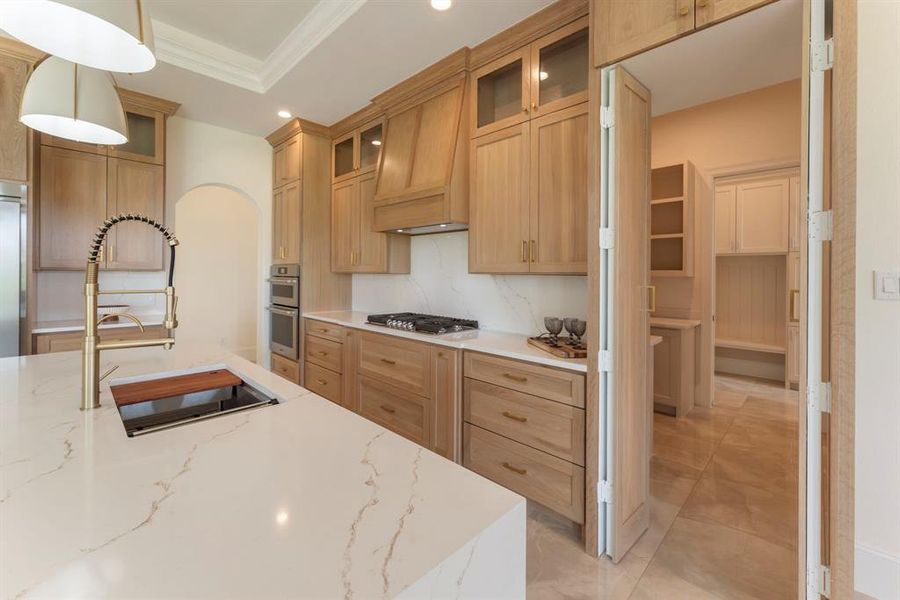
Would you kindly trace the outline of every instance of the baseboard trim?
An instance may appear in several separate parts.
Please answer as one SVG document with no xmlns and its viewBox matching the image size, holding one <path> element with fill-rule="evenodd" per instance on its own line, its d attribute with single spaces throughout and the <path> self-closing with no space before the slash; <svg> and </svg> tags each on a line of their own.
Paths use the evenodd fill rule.
<svg viewBox="0 0 900 600">
<path fill-rule="evenodd" d="M 855 548 L 854 582 L 855 590 L 879 600 L 892 600 L 900 598 L 900 556 L 895 556 L 861 543 L 856 543 Z"/>
</svg>

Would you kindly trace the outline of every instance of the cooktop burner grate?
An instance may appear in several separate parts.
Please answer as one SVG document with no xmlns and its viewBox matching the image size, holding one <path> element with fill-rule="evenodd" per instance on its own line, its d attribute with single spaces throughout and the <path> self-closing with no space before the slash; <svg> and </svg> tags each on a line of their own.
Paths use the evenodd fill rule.
<svg viewBox="0 0 900 600">
<path fill-rule="evenodd" d="M 402 330 L 439 335 L 449 333 L 478 329 L 478 322 L 474 320 L 464 319 L 408 312 L 392 313 L 370 315 L 366 318 L 370 324 L 380 325 Z"/>
</svg>

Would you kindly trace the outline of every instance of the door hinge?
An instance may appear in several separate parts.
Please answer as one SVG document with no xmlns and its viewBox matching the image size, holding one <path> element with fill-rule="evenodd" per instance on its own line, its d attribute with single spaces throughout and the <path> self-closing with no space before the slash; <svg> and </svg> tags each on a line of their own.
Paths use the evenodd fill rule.
<svg viewBox="0 0 900 600">
<path fill-rule="evenodd" d="M 807 404 L 809 412 L 816 412 L 831 413 L 832 405 L 832 387 L 830 382 L 821 382 L 817 385 L 811 386 L 807 389 Z"/>
<path fill-rule="evenodd" d="M 833 232 L 832 215 L 832 211 L 824 211 L 812 212 L 809 217 L 808 234 L 809 239 L 813 241 L 831 241 Z"/>
<path fill-rule="evenodd" d="M 600 228 L 599 235 L 599 245 L 601 249 L 611 249 L 615 247 L 615 231 L 611 228 L 606 227 Z"/>
<path fill-rule="evenodd" d="M 601 127 L 607 129 L 611 128 L 615 126 L 615 113 L 613 107 L 607 107 L 601 107 Z"/>
<path fill-rule="evenodd" d="M 605 503 L 613 503 L 613 484 L 605 479 L 598 482 L 597 491 L 598 501 Z"/>
<path fill-rule="evenodd" d="M 612 369 L 612 356 L 610 350 L 600 350 L 598 353 L 598 372 L 610 372 Z"/>
<path fill-rule="evenodd" d="M 821 42 L 810 42 L 810 70 L 814 72 L 827 71 L 833 67 L 834 59 L 834 50 L 833 39 L 828 39 Z"/>
</svg>

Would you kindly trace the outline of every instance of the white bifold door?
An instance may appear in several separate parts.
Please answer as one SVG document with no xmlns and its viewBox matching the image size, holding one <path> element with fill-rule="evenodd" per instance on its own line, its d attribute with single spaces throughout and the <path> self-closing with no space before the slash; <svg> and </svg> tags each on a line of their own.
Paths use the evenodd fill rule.
<svg viewBox="0 0 900 600">
<path fill-rule="evenodd" d="M 600 411 L 601 427 L 598 547 L 615 561 L 619 561 L 650 525 L 649 491 L 652 405 L 649 365 L 649 279 L 650 139 L 651 102 L 650 91 L 621 66 L 614 66 L 602 72 L 601 161 L 600 362 Z"/>
</svg>

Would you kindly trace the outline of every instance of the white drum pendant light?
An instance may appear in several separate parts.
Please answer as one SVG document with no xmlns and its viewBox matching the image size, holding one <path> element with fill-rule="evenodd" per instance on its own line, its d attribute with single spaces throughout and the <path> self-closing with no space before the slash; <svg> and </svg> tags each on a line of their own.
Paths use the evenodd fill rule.
<svg viewBox="0 0 900 600">
<path fill-rule="evenodd" d="M 124 144 L 127 140 L 127 122 L 121 102 L 110 74 L 51 56 L 39 64 L 29 78 L 24 91 L 20 113 L 20 121 L 33 129 L 58 137 L 83 142 L 108 145 Z"/>
<path fill-rule="evenodd" d="M 22 41 L 44 52 L 93 68 L 118 72 L 137 73 L 152 70 L 156 63 L 150 18 L 141 0 L 1 0 L 0 5 L 0 28 Z"/>
</svg>

